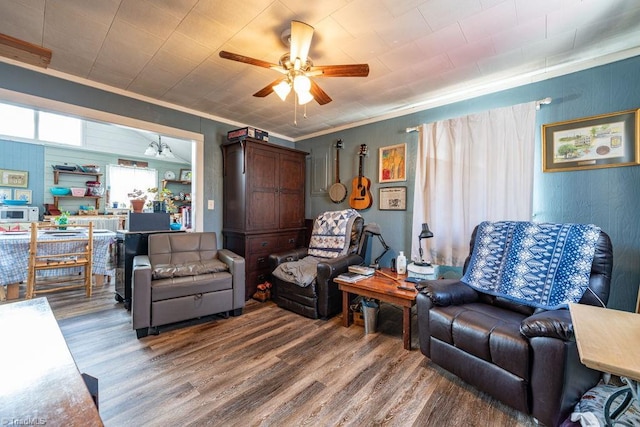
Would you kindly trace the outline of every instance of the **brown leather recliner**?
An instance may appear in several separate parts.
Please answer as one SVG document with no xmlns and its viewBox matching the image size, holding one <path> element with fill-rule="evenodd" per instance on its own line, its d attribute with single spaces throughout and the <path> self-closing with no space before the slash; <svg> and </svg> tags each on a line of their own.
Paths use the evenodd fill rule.
<svg viewBox="0 0 640 427">
<path fill-rule="evenodd" d="M 473 386 L 521 412 L 531 415 L 544 425 L 557 427 L 567 418 L 583 394 L 598 382 L 601 374 L 580 364 L 569 309 L 547 310 L 537 309 L 480 292 L 457 280 L 435 280 L 418 283 L 417 309 L 420 350 L 433 362 L 451 372 Z M 589 281 L 589 286 L 579 303 L 601 306 L 608 300 L 613 259 L 611 242 L 607 234 L 601 231 L 597 244 Z M 477 227 L 471 238 L 471 252 L 474 247 Z M 471 257 L 471 253 L 463 266 L 466 272 Z"/>
<path fill-rule="evenodd" d="M 362 217 L 357 217 L 353 223 L 351 230 L 349 249 L 346 255 L 335 258 L 327 258 L 317 264 L 317 275 L 311 284 L 304 287 L 292 282 L 277 277 L 272 274 L 272 298 L 278 306 L 313 319 L 327 319 L 342 311 L 342 293 L 333 281 L 338 275 L 348 271 L 348 266 L 363 264 L 366 249 L 368 236 L 364 232 L 364 221 Z M 270 268 L 272 272 L 282 263 L 300 260 L 307 256 L 309 248 L 300 248 L 286 252 L 269 255 Z"/>
</svg>

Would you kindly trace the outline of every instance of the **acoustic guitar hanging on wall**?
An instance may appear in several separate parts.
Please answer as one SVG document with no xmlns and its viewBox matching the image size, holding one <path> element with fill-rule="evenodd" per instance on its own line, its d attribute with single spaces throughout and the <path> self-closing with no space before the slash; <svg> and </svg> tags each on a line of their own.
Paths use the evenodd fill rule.
<svg viewBox="0 0 640 427">
<path fill-rule="evenodd" d="M 367 209 L 371 207 L 373 203 L 373 199 L 370 191 L 371 181 L 363 175 L 363 158 L 368 154 L 368 148 L 366 144 L 361 144 L 359 154 L 359 168 L 358 177 L 354 178 L 352 182 L 352 190 L 349 202 L 350 206 L 354 209 L 359 210 Z"/>
<path fill-rule="evenodd" d="M 346 199 L 347 195 L 347 189 L 345 185 L 340 182 L 340 160 L 339 162 L 340 151 L 343 147 L 343 142 L 340 138 L 336 143 L 336 182 L 330 187 L 329 192 L 329 196 L 331 200 L 335 203 L 341 203 Z"/>
</svg>

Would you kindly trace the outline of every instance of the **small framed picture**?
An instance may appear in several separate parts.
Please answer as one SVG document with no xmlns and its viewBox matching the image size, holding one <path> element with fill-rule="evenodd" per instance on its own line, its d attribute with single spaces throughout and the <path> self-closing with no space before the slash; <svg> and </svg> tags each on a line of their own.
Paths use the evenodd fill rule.
<svg viewBox="0 0 640 427">
<path fill-rule="evenodd" d="M 4 186 L 15 187 L 21 187 L 25 188 L 28 187 L 28 171 L 21 171 L 0 169 L 0 185 Z"/>
<path fill-rule="evenodd" d="M 28 204 L 32 203 L 32 190 L 28 190 L 16 189 L 14 192 L 16 201 L 17 200 L 25 200 Z"/>
<path fill-rule="evenodd" d="M 0 188 L 0 203 L 3 203 L 5 199 L 6 200 L 12 200 L 12 189 L 8 188 Z"/>
<path fill-rule="evenodd" d="M 379 189 L 379 210 L 406 210 L 407 187 L 403 186 L 396 187 L 385 187 Z"/>
<path fill-rule="evenodd" d="M 379 148 L 379 183 L 406 181 L 406 143 Z"/>
<path fill-rule="evenodd" d="M 191 169 L 181 169 L 180 172 L 179 180 L 182 181 L 191 181 L 192 179 L 192 173 Z"/>
</svg>

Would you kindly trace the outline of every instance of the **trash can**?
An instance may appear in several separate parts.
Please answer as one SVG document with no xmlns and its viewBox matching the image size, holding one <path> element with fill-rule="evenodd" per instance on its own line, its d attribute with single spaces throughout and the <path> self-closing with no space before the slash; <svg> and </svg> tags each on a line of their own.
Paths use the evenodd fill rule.
<svg viewBox="0 0 640 427">
<path fill-rule="evenodd" d="M 379 309 L 379 305 L 373 300 L 363 299 L 362 304 L 362 309 L 364 320 L 365 334 L 375 333 L 377 326 L 377 320 Z"/>
</svg>

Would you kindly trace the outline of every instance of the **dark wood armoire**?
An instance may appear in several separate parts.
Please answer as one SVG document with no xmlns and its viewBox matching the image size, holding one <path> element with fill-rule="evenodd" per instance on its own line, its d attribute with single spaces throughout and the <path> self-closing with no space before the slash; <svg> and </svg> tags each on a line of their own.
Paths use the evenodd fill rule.
<svg viewBox="0 0 640 427">
<path fill-rule="evenodd" d="M 248 138 L 242 141 L 226 143 L 222 146 L 223 154 L 223 233 L 224 247 L 231 250 L 245 258 L 246 274 L 245 299 L 249 299 L 255 292 L 258 284 L 268 280 L 270 273 L 268 263 L 269 254 L 305 246 L 305 158 L 308 153 Z"/>
</svg>

